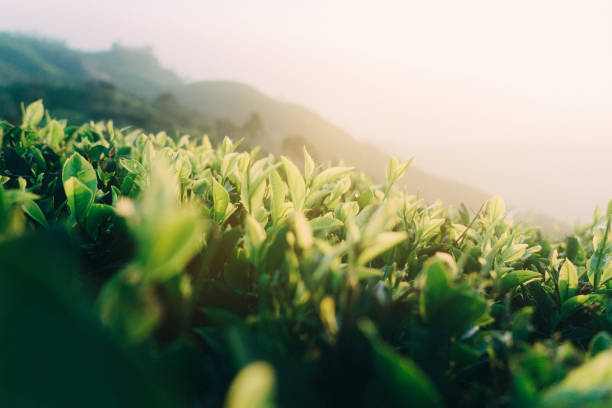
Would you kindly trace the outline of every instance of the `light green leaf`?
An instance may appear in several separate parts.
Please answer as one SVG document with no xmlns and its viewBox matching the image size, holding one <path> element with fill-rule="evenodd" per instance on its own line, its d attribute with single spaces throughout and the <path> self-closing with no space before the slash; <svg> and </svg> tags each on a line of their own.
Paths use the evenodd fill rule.
<svg viewBox="0 0 612 408">
<path fill-rule="evenodd" d="M 101 226 L 104 221 L 114 214 L 114 210 L 113 207 L 103 204 L 94 203 L 90 207 L 86 219 L 86 229 L 90 237 L 97 240 L 99 227 Z"/>
<path fill-rule="evenodd" d="M 349 167 L 333 167 L 325 170 L 316 176 L 313 181 L 311 188 L 312 190 L 316 190 L 325 185 L 331 183 L 333 183 L 348 173 L 349 173 L 355 168 Z"/>
<path fill-rule="evenodd" d="M 596 407 L 608 407 L 612 405 L 612 351 L 608 350 L 600 353 L 591 360 L 574 369 L 558 384 L 548 389 L 543 396 L 541 406 L 553 408 Z"/>
<path fill-rule="evenodd" d="M 281 158 L 285 171 L 290 194 L 296 211 L 300 212 L 304 209 L 305 195 L 305 182 L 297 167 L 286 157 L 282 156 Z"/>
<path fill-rule="evenodd" d="M 486 208 L 486 212 L 491 222 L 504 217 L 506 213 L 506 206 L 504 200 L 499 196 L 495 196 L 487 201 Z"/>
<path fill-rule="evenodd" d="M 528 244 L 515 244 L 509 246 L 502 251 L 501 256 L 505 263 L 509 263 L 514 262 L 520 259 L 525 253 Z"/>
<path fill-rule="evenodd" d="M 448 277 L 449 273 L 442 262 L 437 257 L 429 260 L 425 264 L 422 273 L 424 279 L 423 288 L 420 297 L 420 311 L 423 318 L 426 322 L 433 320 L 440 311 L 440 307 L 443 303 L 448 291 L 450 290 Z"/>
<path fill-rule="evenodd" d="M 225 216 L 230 200 L 229 194 L 221 184 L 213 177 L 213 198 L 214 218 L 216 222 L 221 223 L 225 218 Z"/>
<path fill-rule="evenodd" d="M 296 213 L 294 219 L 293 217 L 293 222 L 298 245 L 303 249 L 307 249 L 311 247 L 313 243 L 313 233 L 311 228 L 306 218 L 301 213 Z"/>
<path fill-rule="evenodd" d="M 357 262 L 358 265 L 364 265 L 379 255 L 403 241 L 407 238 L 407 234 L 404 232 L 384 232 L 377 235 L 373 243 L 365 248 L 358 257 Z"/>
<path fill-rule="evenodd" d="M 22 210 L 29 216 L 34 220 L 47 228 L 48 224 L 45 216 L 38 205 L 33 200 L 29 199 L 23 202 L 22 206 Z"/>
<path fill-rule="evenodd" d="M 508 273 L 502 277 L 500 289 L 502 293 L 514 288 L 521 284 L 524 284 L 531 281 L 536 280 L 542 279 L 542 275 L 538 272 L 527 270 L 519 270 L 517 271 L 513 271 Z"/>
<path fill-rule="evenodd" d="M 287 191 L 287 187 L 286 185 L 276 170 L 273 170 L 269 176 L 271 193 L 270 198 L 270 209 L 273 222 L 276 223 L 281 219 L 284 214 L 285 203 L 285 199 Z"/>
<path fill-rule="evenodd" d="M 331 216 L 331 214 L 327 214 L 327 215 L 315 218 L 309 221 L 310 226 L 314 232 L 321 231 L 328 231 L 340 228 L 344 225 L 341 221 L 336 219 Z"/>
<path fill-rule="evenodd" d="M 395 182 L 403 176 L 414 159 L 412 158 L 405 162 L 400 164 L 400 163 L 395 157 L 391 157 L 387 166 L 386 171 L 386 187 L 388 191 Z"/>
<path fill-rule="evenodd" d="M 570 260 L 567 258 L 559 272 L 559 293 L 562 303 L 569 298 L 573 297 L 576 293 L 578 282 L 578 276 L 576 268 Z"/>
<path fill-rule="evenodd" d="M 399 162 L 396 157 L 391 156 L 387 165 L 386 170 L 386 179 L 387 185 L 391 185 L 394 181 L 394 177 L 399 166 Z"/>
<path fill-rule="evenodd" d="M 588 294 L 586 295 L 579 295 L 572 297 L 568 299 L 562 304 L 561 311 L 561 317 L 566 318 L 585 307 L 601 302 L 605 300 L 605 296 L 598 294 Z"/>
<path fill-rule="evenodd" d="M 433 218 L 435 219 L 428 220 L 422 229 L 420 235 L 421 239 L 425 241 L 428 240 L 440 232 L 440 228 L 444 223 L 446 219 L 440 218 Z"/>
<path fill-rule="evenodd" d="M 249 203 L 248 208 L 250 212 L 254 214 L 258 210 L 263 210 L 263 201 L 266 191 L 267 184 L 265 179 L 260 183 L 254 189 L 250 189 L 249 194 Z"/>
<path fill-rule="evenodd" d="M 35 200 L 40 197 L 35 194 L 29 192 L 21 190 L 4 190 L 4 196 L 8 203 L 15 204 L 19 203 L 23 203 L 29 200 Z"/>
<path fill-rule="evenodd" d="M 35 128 L 39 124 L 42 119 L 44 115 L 44 107 L 41 99 L 40 99 L 30 104 L 26 109 L 25 108 L 23 119 L 22 127 L 27 128 Z"/>
<path fill-rule="evenodd" d="M 307 183 L 309 183 L 312 178 L 315 169 L 315 165 L 314 161 L 308 152 L 306 148 L 306 146 L 304 146 L 304 156 L 305 178 Z"/>
<path fill-rule="evenodd" d="M 262 361 L 256 361 L 243 368 L 233 380 L 231 384 L 224 404 L 225 408 L 270 408 L 274 406 L 274 399 L 276 384 L 276 376 L 273 368 L 269 363 Z"/>
<path fill-rule="evenodd" d="M 174 213 L 166 214 L 163 219 L 156 220 L 155 231 L 146 241 L 148 245 L 143 252 L 144 260 L 148 273 L 147 279 L 151 281 L 164 281 L 180 273 L 188 262 L 202 245 L 204 236 L 204 226 L 195 208 L 182 208 Z"/>
<path fill-rule="evenodd" d="M 266 233 L 264 229 L 261 225 L 253 216 L 249 214 L 246 218 L 245 235 L 245 248 L 249 257 L 250 257 L 253 263 L 257 264 L 259 260 L 258 256 L 259 254 L 259 250 L 266 238 Z"/>
<path fill-rule="evenodd" d="M 62 180 L 64 184 L 72 177 L 74 177 L 87 188 L 91 191 L 94 196 L 97 191 L 97 178 L 96 173 L 92 165 L 78 153 L 74 153 L 65 161 L 62 172 Z"/>
<path fill-rule="evenodd" d="M 141 163 L 134 159 L 124 158 L 120 158 L 120 165 L 126 169 L 130 173 L 138 175 L 142 175 L 146 173 L 145 169 Z"/>
<path fill-rule="evenodd" d="M 94 194 L 88 187 L 75 177 L 71 177 L 66 181 L 64 183 L 64 188 L 68 206 L 73 217 L 79 224 L 83 223 L 91 205 L 94 200 Z"/>
</svg>

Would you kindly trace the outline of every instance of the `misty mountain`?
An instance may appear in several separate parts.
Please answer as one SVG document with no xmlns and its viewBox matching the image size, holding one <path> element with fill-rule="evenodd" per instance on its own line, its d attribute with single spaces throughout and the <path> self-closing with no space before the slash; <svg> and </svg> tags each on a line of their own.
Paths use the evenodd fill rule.
<svg viewBox="0 0 612 408">
<path fill-rule="evenodd" d="M 323 162 L 343 162 L 361 169 L 376 181 L 382 181 L 388 156 L 375 146 L 357 141 L 346 132 L 316 113 L 304 107 L 272 98 L 245 84 L 234 82 L 214 81 L 186 82 L 173 72 L 162 67 L 149 48 L 130 48 L 117 45 L 106 51 L 88 52 L 71 49 L 61 42 L 20 35 L 0 34 L 0 110 L 10 116 L 19 114 L 18 101 L 28 102 L 42 97 L 53 114 L 78 121 L 88 119 L 112 119 L 122 124 L 127 123 L 153 131 L 165 128 L 171 131 L 191 130 L 206 133 L 226 133 L 233 137 L 245 137 L 246 145 L 260 145 L 264 150 L 277 154 L 286 154 L 300 161 L 304 144 L 316 159 Z M 448 204 L 464 203 L 475 210 L 489 195 L 467 185 L 434 176 L 413 167 L 402 180 L 403 186 L 409 191 L 431 201 L 439 199 Z"/>
</svg>

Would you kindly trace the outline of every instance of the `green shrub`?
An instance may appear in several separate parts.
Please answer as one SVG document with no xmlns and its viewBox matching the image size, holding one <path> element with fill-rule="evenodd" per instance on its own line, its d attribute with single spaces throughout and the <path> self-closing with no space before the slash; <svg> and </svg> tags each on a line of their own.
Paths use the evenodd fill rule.
<svg viewBox="0 0 612 408">
<path fill-rule="evenodd" d="M 166 135 L 117 130 L 110 122 L 71 127 L 46 115 L 40 101 L 25 108 L 21 126 L 0 122 L 0 318 L 0 397 L 6 406 L 258 406 L 559 406 L 609 406 L 612 402 L 608 342 L 612 324 L 608 311 L 612 273 L 611 207 L 565 240 L 550 242 L 535 227 L 514 223 L 499 196 L 488 200 L 476 214 L 426 202 L 393 186 L 410 164 L 390 160 L 384 185 L 376 185 L 350 167 L 319 167 L 304 150 L 304 170 L 286 158 L 258 157 L 258 150 L 242 151 L 229 139 L 214 147 L 206 137 L 172 139 Z"/>
</svg>

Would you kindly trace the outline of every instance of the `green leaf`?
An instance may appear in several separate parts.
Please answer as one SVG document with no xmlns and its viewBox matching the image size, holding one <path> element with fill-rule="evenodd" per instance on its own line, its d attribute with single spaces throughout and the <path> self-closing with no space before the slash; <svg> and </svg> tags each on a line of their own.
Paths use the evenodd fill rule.
<svg viewBox="0 0 612 408">
<path fill-rule="evenodd" d="M 441 261 L 436 258 L 428 260 L 424 266 L 422 273 L 424 280 L 423 288 L 420 297 L 420 309 L 421 315 L 426 322 L 433 321 L 440 311 L 440 308 L 446 298 L 450 288 L 448 278 L 449 273 Z"/>
<path fill-rule="evenodd" d="M 589 355 L 591 358 L 602 352 L 611 348 L 612 346 L 612 336 L 605 331 L 601 331 L 594 336 L 589 345 Z"/>
<path fill-rule="evenodd" d="M 486 206 L 486 212 L 488 216 L 490 221 L 494 221 L 500 219 L 504 217 L 506 213 L 506 206 L 504 200 L 499 196 L 495 196 L 487 201 Z"/>
<path fill-rule="evenodd" d="M 149 281 L 164 281 L 178 274 L 195 254 L 202 244 L 204 236 L 204 227 L 198 213 L 195 209 L 184 208 L 172 214 L 167 214 L 163 219 L 157 220 L 153 230 L 147 238 L 147 247 L 144 253 Z"/>
<path fill-rule="evenodd" d="M 355 267 L 355 276 L 356 276 L 358 280 L 363 280 L 372 278 L 376 278 L 380 279 L 384 274 L 384 272 L 383 271 L 379 269 L 360 266 Z"/>
<path fill-rule="evenodd" d="M 88 187 L 75 177 L 72 177 L 64 182 L 64 188 L 68 206 L 73 217 L 79 224 L 83 223 L 91 205 L 94 200 L 94 194 Z"/>
<path fill-rule="evenodd" d="M 528 244 L 513 244 L 504 249 L 501 254 L 502 259 L 505 263 L 509 263 L 514 262 L 520 260 L 525 253 Z"/>
<path fill-rule="evenodd" d="M 41 99 L 40 99 L 30 104 L 26 109 L 25 108 L 23 119 L 22 127 L 27 128 L 35 128 L 39 124 L 42 119 L 44 115 L 44 107 Z"/>
<path fill-rule="evenodd" d="M 119 162 L 122 167 L 123 167 L 129 172 L 136 175 L 142 175 L 146 173 L 146 169 L 144 167 L 141 163 L 134 159 L 126 158 L 121 158 Z"/>
<path fill-rule="evenodd" d="M 500 290 L 502 294 L 520 285 L 521 284 L 525 284 L 531 281 L 542 279 L 542 275 L 538 272 L 527 270 L 520 270 L 516 271 L 513 271 L 506 274 L 502 277 L 501 281 Z"/>
<path fill-rule="evenodd" d="M 573 264 L 578 265 L 583 265 L 585 261 L 585 257 L 584 250 L 577 237 L 573 236 L 566 237 L 566 256 Z"/>
<path fill-rule="evenodd" d="M 349 167 L 333 167 L 325 170 L 316 176 L 313 181 L 311 188 L 313 190 L 317 190 L 323 186 L 327 184 L 333 183 L 341 178 L 348 173 L 349 173 L 355 168 Z"/>
<path fill-rule="evenodd" d="M 599 242 L 589 262 L 588 275 L 589 281 L 597 290 L 603 282 L 604 284 L 603 274 L 609 264 L 612 263 L 612 255 L 610 252 L 611 248 L 607 245 L 607 241 L 605 238 Z M 611 276 L 608 272 L 606 279 L 607 279 Z"/>
<path fill-rule="evenodd" d="M 68 159 L 63 166 L 62 175 L 62 180 L 64 184 L 72 177 L 75 177 L 81 183 L 91 191 L 94 197 L 97 191 L 97 178 L 96 173 L 92 165 L 78 153 L 73 153 Z"/>
<path fill-rule="evenodd" d="M 174 166 L 177 173 L 178 178 L 181 183 L 187 183 L 192 172 L 192 167 L 191 163 L 188 158 L 180 154 L 176 161 Z"/>
<path fill-rule="evenodd" d="M 266 190 L 267 184 L 264 178 L 263 182 L 259 183 L 255 186 L 249 186 L 249 201 L 247 209 L 253 214 L 256 214 L 257 210 L 263 210 L 264 208 L 263 204 L 263 200 Z"/>
<path fill-rule="evenodd" d="M 92 239 L 97 239 L 100 226 L 105 221 L 114 214 L 114 208 L 110 206 L 103 204 L 93 203 L 89 209 L 86 219 L 86 228 L 87 232 Z"/>
<path fill-rule="evenodd" d="M 608 407 L 612 405 L 612 351 L 608 350 L 600 353 L 591 360 L 574 369 L 557 385 L 550 388 L 544 393 L 541 404 L 542 407 L 559 408 L 590 407 Z"/>
<path fill-rule="evenodd" d="M 214 218 L 216 222 L 220 223 L 225 219 L 225 215 L 229 204 L 230 204 L 230 199 L 229 194 L 221 184 L 213 177 L 213 198 Z"/>
<path fill-rule="evenodd" d="M 395 246 L 407 238 L 407 234 L 404 232 L 382 232 L 376 236 L 374 242 L 366 247 L 359 255 L 357 259 L 357 264 L 362 266 L 384 252 Z"/>
<path fill-rule="evenodd" d="M 329 231 L 337 229 L 343 227 L 344 224 L 339 220 L 334 218 L 331 214 L 327 214 L 327 215 L 315 218 L 309 221 L 310 226 L 314 232 L 321 231 Z"/>
<path fill-rule="evenodd" d="M 4 190 L 4 196 L 8 203 L 13 204 L 24 203 L 29 200 L 35 200 L 41 197 L 33 193 L 21 190 Z"/>
<path fill-rule="evenodd" d="M 372 357 L 375 371 L 375 380 L 385 389 L 385 395 L 378 395 L 377 402 L 386 401 L 380 406 L 403 406 L 408 405 L 412 407 L 443 407 L 442 399 L 431 381 L 414 362 L 396 352 L 381 340 L 372 322 L 368 320 L 362 320 L 358 322 L 361 331 L 370 342 L 373 353 Z"/>
<path fill-rule="evenodd" d="M 118 187 L 117 187 L 113 185 L 111 187 L 111 191 L 112 205 L 115 206 L 121 196 L 121 192 Z"/>
<path fill-rule="evenodd" d="M 386 179 L 387 185 L 389 185 L 393 184 L 395 175 L 399 166 L 399 162 L 396 157 L 391 156 L 387 165 L 386 170 Z"/>
<path fill-rule="evenodd" d="M 281 158 L 285 171 L 290 194 L 296 211 L 300 212 L 303 210 L 305 201 L 305 182 L 297 167 L 286 157 L 282 156 Z"/>
<path fill-rule="evenodd" d="M 422 240 L 426 241 L 435 236 L 439 233 L 441 227 L 444 223 L 446 219 L 440 218 L 435 218 L 429 220 L 425 223 L 423 227 L 420 231 L 420 236 Z"/>
<path fill-rule="evenodd" d="M 359 204 L 354 201 L 349 201 L 342 204 L 335 209 L 334 213 L 335 217 L 344 222 L 348 219 L 354 219 L 359 212 Z"/>
<path fill-rule="evenodd" d="M 119 273 L 104 286 L 98 298 L 101 322 L 120 338 L 129 343 L 138 343 L 147 339 L 155 328 L 162 316 L 163 310 L 154 293 L 154 287 L 147 285 L 133 285 L 126 282 L 125 273 Z"/>
<path fill-rule="evenodd" d="M 453 266 L 448 263 L 453 261 L 449 255 L 440 253 L 426 261 L 421 274 L 423 285 L 419 299 L 421 316 L 430 326 L 451 336 L 461 336 L 468 330 L 478 326 L 489 324 L 491 319 L 487 312 L 488 308 L 487 302 L 476 293 L 473 288 L 466 285 L 457 287 L 451 284 L 450 278 L 453 274 Z"/>
<path fill-rule="evenodd" d="M 46 162 L 42 153 L 38 148 L 32 147 L 30 150 L 30 154 L 31 154 L 33 159 L 36 164 L 35 169 L 37 170 L 37 174 L 44 172 L 47 168 Z"/>
<path fill-rule="evenodd" d="M 284 214 L 285 206 L 285 199 L 287 191 L 287 187 L 286 185 L 276 170 L 274 170 L 269 174 L 270 186 L 270 210 L 273 222 L 276 223 L 281 219 Z"/>
<path fill-rule="evenodd" d="M 314 173 L 315 168 L 315 164 L 312 158 L 308 152 L 306 148 L 306 146 L 304 146 L 304 167 L 305 173 L 304 171 L 306 182 L 309 183 Z"/>
<path fill-rule="evenodd" d="M 298 245 L 303 249 L 307 249 L 311 247 L 313 243 L 313 233 L 311 228 L 306 218 L 302 214 L 298 213 L 293 218 L 293 224 Z"/>
<path fill-rule="evenodd" d="M 585 295 L 579 295 L 572 297 L 568 299 L 562 304 L 561 311 L 561 318 L 566 318 L 572 315 L 576 312 L 583 309 L 583 308 L 603 302 L 605 300 L 605 296 L 598 294 L 589 294 Z"/>
<path fill-rule="evenodd" d="M 562 303 L 569 298 L 573 297 L 576 293 L 578 282 L 578 278 L 577 269 L 569 259 L 566 259 L 559 272 L 559 293 Z"/>
<path fill-rule="evenodd" d="M 64 138 L 64 126 L 59 122 L 55 120 L 51 120 L 48 125 L 48 137 L 49 145 L 54 148 L 59 148 L 59 144 Z"/>
<path fill-rule="evenodd" d="M 259 251 L 266 238 L 266 233 L 261 225 L 253 216 L 249 214 L 246 218 L 245 235 L 245 248 L 251 261 L 256 265 L 259 261 Z"/>
<path fill-rule="evenodd" d="M 229 388 L 224 404 L 225 408 L 270 408 L 274 406 L 274 400 L 276 385 L 276 377 L 273 367 L 268 363 L 261 360 L 251 363 L 241 370 L 233 380 Z"/>
<path fill-rule="evenodd" d="M 400 163 L 395 157 L 391 157 L 387 166 L 386 171 L 386 185 L 387 192 L 395 182 L 403 176 L 414 159 L 412 158 L 405 162 L 400 164 Z"/>
<path fill-rule="evenodd" d="M 29 216 L 34 220 L 43 226 L 48 227 L 48 224 L 45 216 L 38 205 L 32 200 L 28 199 L 23 202 L 22 206 L 22 210 Z"/>
</svg>

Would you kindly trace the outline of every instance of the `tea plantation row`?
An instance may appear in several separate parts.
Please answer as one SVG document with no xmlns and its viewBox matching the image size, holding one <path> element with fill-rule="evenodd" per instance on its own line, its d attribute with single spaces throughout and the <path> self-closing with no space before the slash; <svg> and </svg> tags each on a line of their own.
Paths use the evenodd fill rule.
<svg viewBox="0 0 612 408">
<path fill-rule="evenodd" d="M 410 162 L 389 161 L 384 185 L 374 185 L 354 168 L 317 165 L 305 150 L 302 169 L 286 157 L 261 156 L 256 149 L 244 153 L 228 138 L 214 147 L 206 137 L 179 137 L 114 128 L 112 123 L 92 123 L 77 127 L 47 117 L 40 101 L 24 109 L 23 124 L 0 123 L 0 403 L 4 406 L 288 407 L 359 406 L 608 407 L 612 402 L 612 318 L 610 311 L 612 288 L 612 205 L 603 213 L 596 210 L 592 223 L 564 239 L 550 242 L 536 227 L 514 223 L 500 197 L 491 198 L 476 212 L 424 201 L 393 186 L 406 171 Z"/>
</svg>

